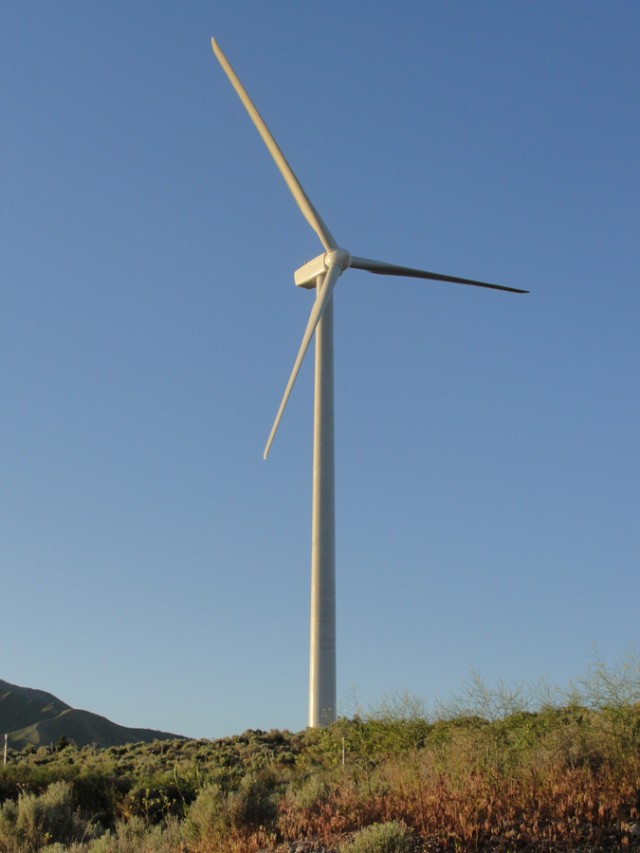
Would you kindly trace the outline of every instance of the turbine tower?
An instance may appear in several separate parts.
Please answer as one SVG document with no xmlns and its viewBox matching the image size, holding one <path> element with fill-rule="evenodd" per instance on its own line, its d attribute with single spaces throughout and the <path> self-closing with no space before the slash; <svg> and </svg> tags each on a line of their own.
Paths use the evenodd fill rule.
<svg viewBox="0 0 640 853">
<path fill-rule="evenodd" d="M 333 291 L 340 276 L 350 267 L 376 274 L 416 278 L 474 286 L 512 293 L 528 293 L 519 289 L 426 271 L 353 256 L 338 244 L 308 197 L 250 98 L 216 41 L 212 38 L 213 51 L 276 164 L 302 214 L 320 239 L 325 251 L 295 271 L 294 280 L 297 286 L 316 290 L 315 299 L 289 379 L 264 451 L 266 460 L 303 360 L 315 333 L 315 375 L 312 515 L 312 551 L 309 704 L 309 726 L 315 727 L 332 723 L 336 717 L 335 513 L 333 368 Z"/>
</svg>

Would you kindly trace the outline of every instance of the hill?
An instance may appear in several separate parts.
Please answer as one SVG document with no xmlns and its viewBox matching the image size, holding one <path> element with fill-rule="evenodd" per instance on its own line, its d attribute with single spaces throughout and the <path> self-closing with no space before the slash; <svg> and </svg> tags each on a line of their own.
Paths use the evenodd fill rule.
<svg viewBox="0 0 640 853">
<path fill-rule="evenodd" d="M 517 850 L 523 853 L 640 852 L 640 709 L 637 705 L 595 708 L 577 703 L 539 709 L 512 708 L 510 713 L 490 720 L 474 712 L 429 719 L 408 703 L 363 717 L 341 718 L 328 727 L 300 732 L 252 730 L 216 741 L 187 739 L 96 748 L 69 745 L 40 750 L 32 746 L 11 754 L 0 774 L 0 851 L 73 849 L 75 853 L 172 851 L 262 853 L 359 853 L 394 850 L 398 853 L 486 853 Z"/>
<path fill-rule="evenodd" d="M 119 746 L 129 743 L 146 742 L 179 738 L 175 734 L 143 728 L 133 728 L 117 725 L 104 717 L 84 710 L 74 709 L 53 695 L 41 690 L 17 686 L 0 679 L 0 734 L 7 733 L 9 746 L 16 751 L 28 745 L 48 745 L 57 742 L 64 737 L 80 747 L 93 744 L 100 747 Z"/>
</svg>

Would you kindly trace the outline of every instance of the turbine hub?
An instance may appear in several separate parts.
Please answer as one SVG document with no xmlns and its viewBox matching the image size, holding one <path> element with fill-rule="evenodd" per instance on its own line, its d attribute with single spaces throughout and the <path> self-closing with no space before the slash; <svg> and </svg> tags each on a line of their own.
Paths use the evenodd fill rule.
<svg viewBox="0 0 640 853">
<path fill-rule="evenodd" d="M 306 263 L 294 272 L 294 279 L 296 286 L 303 287 L 311 289 L 315 287 L 318 276 L 323 276 L 331 265 L 336 264 L 344 271 L 351 265 L 351 255 L 346 249 L 338 248 L 333 250 L 319 255 Z"/>
<path fill-rule="evenodd" d="M 325 265 L 328 269 L 330 265 L 338 264 L 343 272 L 345 270 L 351 265 L 351 258 L 350 254 L 346 249 L 340 248 L 336 248 L 336 249 L 326 253 L 325 256 Z"/>
</svg>

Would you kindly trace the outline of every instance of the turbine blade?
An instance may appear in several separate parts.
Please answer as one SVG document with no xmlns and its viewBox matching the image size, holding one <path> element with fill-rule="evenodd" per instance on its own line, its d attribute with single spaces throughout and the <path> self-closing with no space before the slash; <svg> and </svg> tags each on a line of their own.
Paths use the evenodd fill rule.
<svg viewBox="0 0 640 853">
<path fill-rule="evenodd" d="M 266 459 L 268 455 L 294 384 L 299 372 L 301 365 L 318 324 L 330 299 L 336 283 L 342 271 L 341 267 L 337 264 L 332 264 L 329 268 L 322 284 L 319 297 L 317 296 L 311 311 L 299 350 L 272 428 L 262 457 Z"/>
<path fill-rule="evenodd" d="M 304 217 L 315 231 L 327 252 L 337 248 L 337 244 L 331 233 L 307 196 L 297 178 L 240 81 L 216 41 L 212 37 L 211 42 L 214 53 L 254 124 L 286 183 Z"/>
<path fill-rule="evenodd" d="M 530 293 L 528 291 L 510 287 L 431 272 L 352 256 L 350 266 L 377 274 L 419 278 L 474 286 L 514 293 Z"/>
</svg>

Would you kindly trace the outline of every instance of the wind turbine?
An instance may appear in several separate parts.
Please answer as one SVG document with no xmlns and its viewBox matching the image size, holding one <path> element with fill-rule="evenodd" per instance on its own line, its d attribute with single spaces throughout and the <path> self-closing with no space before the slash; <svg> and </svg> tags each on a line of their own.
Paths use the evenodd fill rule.
<svg viewBox="0 0 640 853">
<path fill-rule="evenodd" d="M 333 291 L 341 274 L 351 267 L 382 275 L 411 277 L 473 286 L 514 293 L 528 293 L 520 289 L 421 270 L 354 256 L 338 244 L 305 192 L 243 86 L 216 41 L 212 38 L 213 51 L 254 124 L 293 196 L 302 214 L 319 237 L 325 250 L 294 272 L 294 281 L 297 286 L 316 290 L 315 298 L 297 355 L 264 451 L 266 460 L 306 352 L 315 333 L 315 372 L 312 527 L 311 625 L 310 638 L 309 725 L 315 727 L 331 723 L 336 716 L 335 541 L 334 422 L 333 387 Z"/>
</svg>

